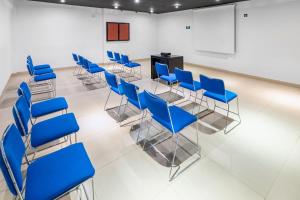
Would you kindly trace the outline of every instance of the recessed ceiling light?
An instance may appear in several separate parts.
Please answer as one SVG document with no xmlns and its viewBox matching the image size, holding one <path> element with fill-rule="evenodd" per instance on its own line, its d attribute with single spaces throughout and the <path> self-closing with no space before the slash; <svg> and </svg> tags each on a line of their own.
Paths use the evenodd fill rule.
<svg viewBox="0 0 300 200">
<path fill-rule="evenodd" d="M 181 5 L 180 3 L 175 3 L 174 6 L 177 10 Z"/>
<path fill-rule="evenodd" d="M 150 8 L 150 13 L 154 13 L 154 8 Z"/>
<path fill-rule="evenodd" d="M 112 5 L 115 7 L 113 8 L 118 9 L 120 5 L 119 6 L 119 2 L 118 4 L 117 2 Z"/>
<path fill-rule="evenodd" d="M 215 0 L 216 2 L 220 2 L 222 0 Z"/>
<path fill-rule="evenodd" d="M 140 0 L 134 0 L 135 3 L 140 3 Z"/>
<path fill-rule="evenodd" d="M 61 3 L 65 3 L 65 0 L 60 0 Z"/>
</svg>

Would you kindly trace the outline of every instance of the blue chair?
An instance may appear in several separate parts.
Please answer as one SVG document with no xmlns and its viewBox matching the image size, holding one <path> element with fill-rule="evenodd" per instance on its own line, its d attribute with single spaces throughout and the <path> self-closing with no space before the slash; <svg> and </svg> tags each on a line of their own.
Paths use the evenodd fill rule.
<svg viewBox="0 0 300 200">
<path fill-rule="evenodd" d="M 160 63 L 156 62 L 158 63 L 155 63 L 155 69 L 158 77 L 157 80 L 156 88 L 155 89 L 154 94 L 156 94 L 157 88 L 159 84 L 159 80 L 161 80 L 165 82 L 169 85 L 170 85 L 170 92 L 172 91 L 172 87 L 174 83 L 175 85 L 178 81 L 175 74 L 173 73 L 169 73 L 168 65 Z"/>
<path fill-rule="evenodd" d="M 120 53 L 114 52 L 114 56 L 116 67 L 118 67 L 119 65 L 120 69 L 119 68 L 118 73 L 120 73 L 124 72 L 124 68 L 123 64 L 124 64 L 121 58 L 121 57 Z"/>
<path fill-rule="evenodd" d="M 88 85 L 88 84 L 92 84 L 104 82 L 102 79 L 101 75 L 105 70 L 104 68 L 99 66 L 96 64 L 91 62 L 86 59 L 85 58 L 84 66 L 88 74 L 88 76 L 84 79 L 82 80 L 83 84 Z"/>
<path fill-rule="evenodd" d="M 39 75 L 35 74 L 33 70 L 33 66 L 27 64 L 27 67 L 28 73 L 31 77 L 28 83 L 33 90 L 32 93 L 35 94 L 49 93 L 51 98 L 56 96 L 56 81 L 55 83 L 56 78 L 56 74 L 50 71 L 53 69 L 47 68 L 41 69 L 38 71 L 44 71 L 49 70 L 48 73 L 42 73 Z"/>
<path fill-rule="evenodd" d="M 43 200 L 58 199 L 69 194 L 70 192 L 79 190 L 81 185 L 83 185 L 87 200 L 89 198 L 85 188 L 84 183 L 91 179 L 93 192 L 92 196 L 94 200 L 94 183 L 93 179 L 95 172 L 94 168 L 82 143 L 77 143 L 37 159 L 34 162 L 30 163 L 27 158 L 25 145 L 18 130 L 14 124 L 12 124 L 6 128 L 1 140 L 0 145 L 1 152 L 0 157 L 0 166 L 7 185 L 12 195 L 21 200 Z M 27 163 L 25 176 L 23 179 L 22 166 L 22 161 L 25 156 Z"/>
<path fill-rule="evenodd" d="M 121 58 L 123 65 L 124 66 L 130 69 L 129 74 L 129 76 L 131 76 L 135 77 L 136 72 L 135 71 L 136 68 L 139 68 L 139 74 L 137 78 L 140 79 L 142 79 L 141 64 L 131 61 L 130 61 L 128 56 L 126 55 L 121 55 Z"/>
<path fill-rule="evenodd" d="M 59 97 L 36 103 L 33 104 L 32 101 L 32 95 L 29 87 L 27 83 L 23 82 L 19 85 L 18 94 L 19 96 L 23 95 L 25 98 L 27 102 L 31 112 L 31 116 L 33 119 L 53 113 L 61 111 L 65 111 L 67 114 L 68 105 L 66 99 L 63 97 Z"/>
<path fill-rule="evenodd" d="M 170 136 L 167 139 L 175 137 L 176 141 L 175 144 L 173 157 L 171 161 L 169 160 L 171 164 L 171 168 L 170 170 L 169 177 L 170 181 L 175 177 L 180 167 L 180 164 L 174 174 L 172 172 L 175 162 L 176 152 L 178 147 L 179 139 L 179 135 L 181 135 L 191 143 L 196 146 L 197 150 L 197 155 L 201 156 L 200 155 L 200 149 L 198 139 L 198 125 L 196 122 L 196 138 L 197 142 L 195 143 L 191 141 L 181 134 L 180 133 L 183 129 L 191 125 L 197 121 L 197 117 L 174 105 L 170 107 L 167 102 L 157 96 L 145 91 L 145 97 L 146 105 L 148 110 L 151 114 L 151 121 L 153 119 L 170 132 Z M 147 135 L 144 141 L 144 147 L 147 139 L 148 139 L 149 133 L 150 128 L 148 127 Z M 157 142 L 155 145 L 160 143 L 166 140 L 165 138 L 164 140 Z"/>
<path fill-rule="evenodd" d="M 32 57 L 29 55 L 27 58 L 27 63 L 31 64 L 34 69 L 34 70 L 38 70 L 47 68 L 51 68 L 49 64 L 34 65 L 33 62 Z"/>
<path fill-rule="evenodd" d="M 115 61 L 114 56 L 112 52 L 113 51 L 107 51 L 107 55 L 109 60 L 112 62 L 116 62 L 116 59 Z"/>
<path fill-rule="evenodd" d="M 202 84 L 202 88 L 206 91 L 202 95 L 206 97 L 214 100 L 214 111 L 218 108 L 226 111 L 227 112 L 226 117 L 226 125 L 224 129 L 224 133 L 227 134 L 241 123 L 241 120 L 239 110 L 239 102 L 238 95 L 235 93 L 229 90 L 225 90 L 225 85 L 223 80 L 219 79 L 210 78 L 204 75 L 200 75 L 200 80 Z M 237 122 L 238 122 L 235 126 L 229 129 L 228 128 L 229 115 L 230 113 L 236 115 L 238 118 Z M 230 108 L 230 104 L 233 100 L 237 100 L 236 101 L 237 112 L 231 111 Z M 227 109 L 225 109 L 221 107 L 216 104 L 216 101 L 224 104 L 227 105 Z"/>
<path fill-rule="evenodd" d="M 75 142 L 77 142 L 77 133 L 79 129 L 75 116 L 73 113 L 64 114 L 33 124 L 31 116 L 30 108 L 24 96 L 20 96 L 17 101 L 13 108 L 13 116 L 16 124 L 21 134 L 27 138 L 27 141 L 30 137 L 30 143 L 32 148 L 37 148 L 50 142 L 52 142 L 65 137 L 70 140 L 70 143 L 72 143 L 71 133 L 75 135 Z M 31 123 L 31 128 L 29 128 L 29 120 Z"/>
<path fill-rule="evenodd" d="M 127 82 L 122 79 L 121 80 L 121 85 L 123 89 L 124 94 L 127 98 L 127 103 L 126 101 L 125 107 L 123 112 L 125 113 L 128 103 L 128 102 L 130 103 L 140 111 L 141 117 L 141 123 L 142 125 L 143 119 L 145 116 L 146 112 L 144 112 L 147 107 L 146 108 L 145 96 L 145 92 L 141 92 L 141 93 L 138 92 L 139 88 L 135 85 Z M 137 143 L 139 141 L 139 137 L 141 128 L 140 127 L 137 139 Z M 132 122 L 127 123 L 128 124 Z"/>
<path fill-rule="evenodd" d="M 106 71 L 105 70 L 105 75 L 106 81 L 108 85 L 110 90 L 104 107 L 104 110 L 109 110 L 106 107 L 112 91 L 117 94 L 117 95 L 122 96 L 121 100 L 117 114 L 120 116 L 120 109 L 123 101 L 124 93 L 122 85 L 118 83 L 118 81 L 116 75 L 113 74 Z"/>
<path fill-rule="evenodd" d="M 73 72 L 73 75 L 76 76 L 77 76 L 81 67 L 81 63 L 79 61 L 78 55 L 74 53 L 72 53 L 72 57 L 74 61 L 76 64 L 76 66 Z"/>
<path fill-rule="evenodd" d="M 197 103 L 198 97 L 198 92 L 202 90 L 201 82 L 193 80 L 193 77 L 192 72 L 183 70 L 178 68 L 175 68 L 174 71 L 177 79 L 179 83 L 178 85 L 178 89 L 181 86 L 183 95 L 185 96 L 184 91 L 184 89 L 187 89 L 189 91 L 189 95 L 188 100 Z M 196 93 L 195 94 L 193 97 L 192 93 Z M 194 113 L 194 109 L 193 107 L 193 112 L 191 113 Z M 193 99 L 194 96 L 194 101 Z M 194 106 L 195 108 L 195 103 Z M 200 105 L 201 107 L 201 104 Z"/>
</svg>

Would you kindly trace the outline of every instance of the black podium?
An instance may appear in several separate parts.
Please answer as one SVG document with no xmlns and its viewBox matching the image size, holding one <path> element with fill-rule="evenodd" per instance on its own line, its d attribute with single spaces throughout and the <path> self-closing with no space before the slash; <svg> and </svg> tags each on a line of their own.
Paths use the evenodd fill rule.
<svg viewBox="0 0 300 200">
<path fill-rule="evenodd" d="M 179 56 L 173 55 L 169 56 L 153 55 L 151 57 L 151 79 L 156 79 L 157 77 L 156 71 L 155 68 L 155 63 L 158 62 L 163 64 L 167 64 L 169 68 L 170 73 L 172 73 L 174 72 L 174 68 L 178 68 L 183 69 L 183 63 L 184 65 L 183 56 Z"/>
</svg>

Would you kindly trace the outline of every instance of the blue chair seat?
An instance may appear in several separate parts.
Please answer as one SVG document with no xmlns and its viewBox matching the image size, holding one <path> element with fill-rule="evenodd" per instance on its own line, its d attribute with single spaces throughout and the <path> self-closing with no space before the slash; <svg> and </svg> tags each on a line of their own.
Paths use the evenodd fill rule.
<svg viewBox="0 0 300 200">
<path fill-rule="evenodd" d="M 116 62 L 116 59 L 110 58 L 109 60 L 113 62 Z"/>
<path fill-rule="evenodd" d="M 141 64 L 132 62 L 128 63 L 126 63 L 125 66 L 131 68 L 137 67 L 141 66 Z"/>
<path fill-rule="evenodd" d="M 31 144 L 33 147 L 37 147 L 47 143 L 63 137 L 76 132 L 80 129 L 78 125 L 75 117 L 73 113 L 69 113 L 67 114 L 62 115 L 43 121 L 38 123 L 33 126 L 31 132 Z"/>
<path fill-rule="evenodd" d="M 50 99 L 49 100 L 36 103 L 31 106 L 31 113 L 32 117 L 36 118 L 42 116 L 53 113 L 58 111 L 65 110 L 68 108 L 68 105 L 65 98 L 61 97 L 56 98 Z"/>
<path fill-rule="evenodd" d="M 93 65 L 90 66 L 94 66 L 89 68 L 86 70 L 90 73 L 94 74 L 95 73 L 99 73 L 105 71 L 105 69 L 101 67 L 97 66 L 97 67 Z"/>
<path fill-rule="evenodd" d="M 188 83 L 183 82 L 179 84 L 181 85 L 180 86 L 189 90 L 196 91 L 200 90 L 202 89 L 201 84 L 200 82 L 196 81 L 195 80 L 193 85 Z"/>
<path fill-rule="evenodd" d="M 118 87 L 119 88 L 113 87 L 110 88 L 115 92 L 120 95 L 124 95 L 124 93 L 123 88 L 121 84 L 119 84 Z"/>
<path fill-rule="evenodd" d="M 53 69 L 49 68 L 43 68 L 45 69 L 34 70 L 34 75 L 41 75 L 49 73 L 53 73 Z"/>
<path fill-rule="evenodd" d="M 174 130 L 175 133 L 177 133 L 189 125 L 197 121 L 197 117 L 182 109 L 176 106 L 170 106 L 169 109 L 171 118 L 173 122 Z M 173 132 L 171 123 L 161 119 L 155 116 L 153 116 L 154 119 L 160 123 L 165 127 L 172 132 Z"/>
<path fill-rule="evenodd" d="M 203 95 L 207 97 L 212 98 L 212 99 L 220 101 L 224 103 L 228 103 L 229 102 L 237 97 L 237 94 L 228 90 L 225 90 L 225 95 L 222 95 L 206 91 Z"/>
<path fill-rule="evenodd" d="M 175 74 L 171 73 L 170 72 L 169 76 L 164 75 L 160 76 L 160 80 L 161 79 L 168 82 L 169 83 L 173 83 L 177 82 L 177 79 Z"/>
<path fill-rule="evenodd" d="M 33 66 L 34 71 L 35 70 L 39 70 L 42 69 L 51 68 L 49 64 L 45 64 L 41 65 Z"/>
<path fill-rule="evenodd" d="M 139 102 L 131 99 L 129 99 L 127 100 L 138 108 L 142 110 L 143 110 L 147 108 L 146 103 L 145 96 L 145 92 L 141 92 L 143 93 L 138 94 L 138 99 L 139 97 L 140 105 Z"/>
<path fill-rule="evenodd" d="M 40 158 L 32 163 L 28 168 L 27 173 L 26 185 L 26 189 L 25 200 L 47 200 L 54 199 L 59 196 L 77 186 L 83 182 L 93 177 L 95 173 L 95 169 L 94 169 L 86 151 L 82 143 L 77 143 Z"/>
<path fill-rule="evenodd" d="M 49 80 L 54 79 L 56 78 L 56 74 L 54 73 L 50 73 L 42 75 L 34 76 L 34 81 L 37 82 Z"/>
</svg>

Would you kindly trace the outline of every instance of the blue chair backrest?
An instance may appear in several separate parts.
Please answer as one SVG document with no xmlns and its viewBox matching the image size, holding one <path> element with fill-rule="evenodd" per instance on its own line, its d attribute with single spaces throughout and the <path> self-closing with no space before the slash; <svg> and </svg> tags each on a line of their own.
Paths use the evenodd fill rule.
<svg viewBox="0 0 300 200">
<path fill-rule="evenodd" d="M 166 75 L 164 76 L 169 76 L 168 64 L 167 66 L 167 64 L 157 63 L 159 62 L 155 63 L 155 67 L 157 75 L 159 76 Z"/>
<path fill-rule="evenodd" d="M 225 86 L 224 81 L 220 79 L 216 79 L 210 78 L 204 75 L 200 75 L 200 79 L 202 86 L 203 89 L 210 92 L 222 95 L 225 95 Z"/>
<path fill-rule="evenodd" d="M 225 85 L 223 80 L 219 79 L 211 79 L 210 82 L 210 92 L 217 93 L 215 94 L 225 95 Z"/>
<path fill-rule="evenodd" d="M 74 53 L 72 53 L 73 59 L 76 63 L 77 62 L 80 60 L 78 60 L 78 56 Z"/>
<path fill-rule="evenodd" d="M 25 98 L 29 106 L 31 106 L 31 99 L 32 95 L 29 87 L 27 83 L 26 82 L 22 82 L 19 87 L 18 90 L 18 96 L 22 96 L 22 94 Z"/>
<path fill-rule="evenodd" d="M 114 57 L 112 51 L 107 51 L 107 55 L 109 59 L 114 59 Z"/>
<path fill-rule="evenodd" d="M 179 82 L 187 83 L 188 84 L 192 84 L 192 85 L 194 84 L 193 77 L 192 73 L 189 71 L 182 70 L 178 68 L 175 68 L 174 70 L 176 77 Z"/>
<path fill-rule="evenodd" d="M 118 84 L 116 75 L 110 73 L 106 71 L 105 72 L 105 76 L 107 83 L 110 87 L 117 88 L 118 88 Z"/>
<path fill-rule="evenodd" d="M 27 66 L 28 73 L 32 76 L 33 74 L 33 70 L 34 70 L 31 64 L 27 63 L 26 67 Z"/>
<path fill-rule="evenodd" d="M 126 55 L 122 55 L 121 58 L 123 64 L 131 63 L 130 62 L 129 57 Z"/>
<path fill-rule="evenodd" d="M 125 96 L 129 98 L 128 99 L 135 101 L 138 101 L 137 86 L 131 83 L 129 83 L 125 81 L 122 79 L 121 78 L 121 83 Z"/>
<path fill-rule="evenodd" d="M 147 91 L 145 91 L 145 100 L 148 110 L 152 113 L 153 117 L 156 117 L 166 122 L 166 123 L 170 123 L 169 109 L 166 101 L 165 101 L 159 97 Z"/>
<path fill-rule="evenodd" d="M 83 67 L 84 62 L 84 58 L 80 55 L 78 55 L 78 57 L 80 65 L 82 65 Z"/>
<path fill-rule="evenodd" d="M 31 115 L 29 106 L 24 96 L 20 96 L 17 101 L 14 107 L 13 108 L 13 116 L 16 124 L 22 136 L 28 135 L 29 132 L 28 123 L 30 120 Z"/>
<path fill-rule="evenodd" d="M 23 142 L 20 134 L 18 130 L 14 124 L 10 125 L 6 129 L 1 142 L 0 167 L 8 187 L 12 194 L 17 195 L 18 195 L 18 193 L 14 185 L 14 180 L 13 182 L 14 179 L 16 183 L 19 190 L 20 191 L 22 191 L 23 184 L 22 171 L 21 173 L 22 160 L 25 153 L 25 146 Z M 7 167 L 8 164 L 11 171 L 11 175 Z"/>
<path fill-rule="evenodd" d="M 210 85 L 210 80 L 212 79 L 207 76 L 201 74 L 200 76 L 200 80 L 202 88 L 203 89 L 207 91 L 210 91 L 211 90 Z"/>
<path fill-rule="evenodd" d="M 120 61 L 121 59 L 120 54 L 116 52 L 114 52 L 114 58 L 116 61 Z"/>
<path fill-rule="evenodd" d="M 33 64 L 32 58 L 29 54 L 29 56 L 27 56 L 27 62 L 29 62 Z"/>
</svg>

